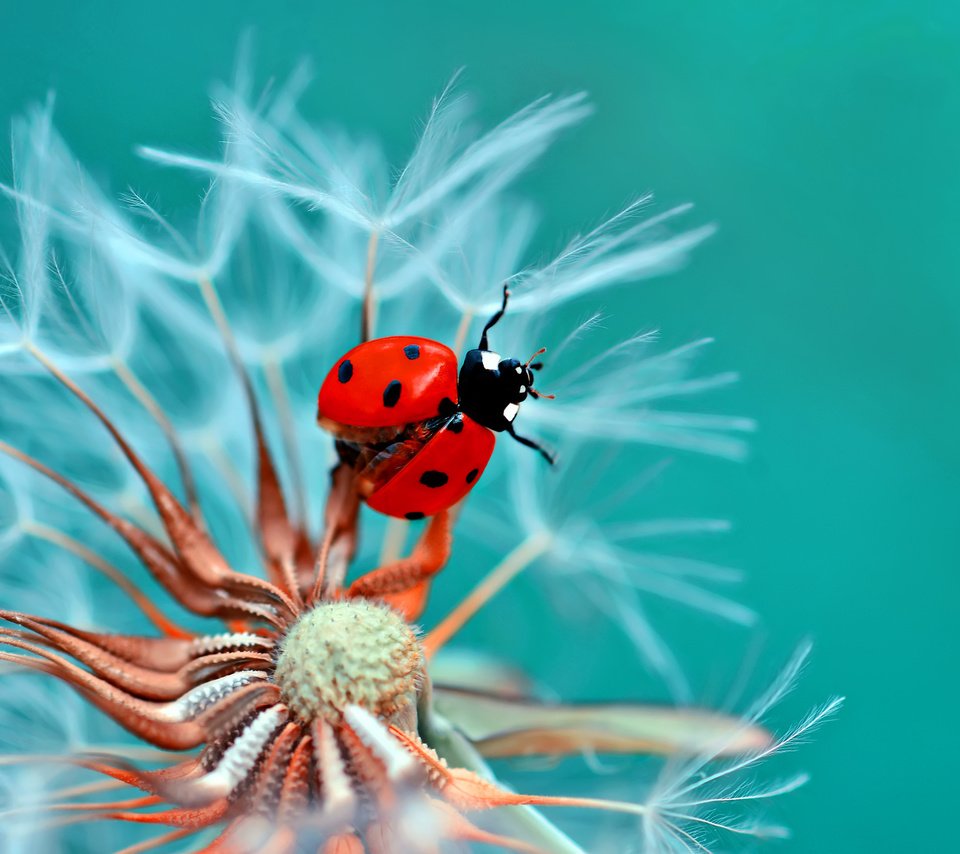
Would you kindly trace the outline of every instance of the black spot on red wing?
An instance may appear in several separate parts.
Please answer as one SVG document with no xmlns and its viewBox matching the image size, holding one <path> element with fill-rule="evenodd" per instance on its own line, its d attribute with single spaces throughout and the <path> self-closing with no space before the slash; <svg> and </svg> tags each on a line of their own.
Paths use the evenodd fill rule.
<svg viewBox="0 0 960 854">
<path fill-rule="evenodd" d="M 464 428 L 464 424 L 462 418 L 458 417 L 450 422 L 447 427 L 447 430 L 455 434 L 458 434 L 462 432 Z"/>
<path fill-rule="evenodd" d="M 392 407 L 396 405 L 400 398 L 402 389 L 401 383 L 397 380 L 391 380 L 384 389 L 382 397 L 384 406 L 388 407 Z"/>
<path fill-rule="evenodd" d="M 413 344 L 404 347 L 403 351 L 407 359 L 412 360 L 417 360 L 420 356 L 420 346 Z"/>
<path fill-rule="evenodd" d="M 442 417 L 448 417 L 453 415 L 457 411 L 457 407 L 455 403 L 447 397 L 444 397 L 440 402 L 438 409 L 438 414 Z"/>
<path fill-rule="evenodd" d="M 473 468 L 466 476 L 466 483 L 471 484 L 477 477 L 479 473 L 479 469 Z"/>
<path fill-rule="evenodd" d="M 350 360 L 344 360 L 339 366 L 337 374 L 339 383 L 345 384 L 350 381 L 353 375 L 353 366 Z"/>
<path fill-rule="evenodd" d="M 424 512 L 414 511 L 405 514 L 405 518 L 412 521 L 423 519 L 425 516 Z"/>
<path fill-rule="evenodd" d="M 438 488 L 444 486 L 449 480 L 448 475 L 443 472 L 436 470 L 427 470 L 420 477 L 420 483 L 430 488 Z"/>
</svg>

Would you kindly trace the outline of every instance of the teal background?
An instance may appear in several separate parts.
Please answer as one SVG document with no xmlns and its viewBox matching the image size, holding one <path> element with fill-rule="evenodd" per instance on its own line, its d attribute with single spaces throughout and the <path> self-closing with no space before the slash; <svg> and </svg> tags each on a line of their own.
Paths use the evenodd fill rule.
<svg viewBox="0 0 960 854">
<path fill-rule="evenodd" d="M 292 2 L 8 3 L 0 30 L 0 114 L 4 121 L 51 88 L 58 94 L 57 123 L 80 157 L 120 191 L 127 183 L 158 191 L 168 209 L 194 201 L 195 190 L 135 158 L 134 142 L 211 151 L 217 139 L 206 98 L 210 81 L 228 76 L 243 28 L 256 32 L 258 74 L 284 73 L 301 54 L 313 58 L 318 76 L 304 104 L 315 117 L 378 133 L 399 162 L 430 99 L 460 65 L 489 122 L 544 92 L 587 88 L 598 107 L 594 120 L 562 141 L 525 184 L 546 208 L 545 247 L 649 188 L 666 204 L 694 200 L 697 220 L 718 222 L 720 231 L 682 273 L 607 297 L 612 326 L 624 331 L 658 324 L 670 344 L 709 333 L 719 339 L 706 368 L 743 370 L 743 384 L 704 403 L 708 409 L 756 416 L 762 425 L 745 466 L 683 457 L 660 488 L 663 506 L 692 514 L 728 515 L 737 526 L 722 555 L 750 572 L 742 597 L 765 617 L 765 648 L 775 660 L 806 634 L 816 641 L 815 658 L 795 702 L 796 711 L 837 691 L 849 696 L 847 708 L 794 761 L 815 775 L 809 787 L 775 809 L 796 830 L 793 840 L 769 848 L 786 852 L 925 851 L 940 849 L 954 808 L 950 767 L 956 706 L 957 494 L 960 478 L 958 415 L 960 124 L 960 7 L 950 2 L 682 2 L 678 3 L 426 2 L 407 4 Z M 696 659 L 720 653 L 703 622 L 690 623 L 704 634 L 683 636 L 683 649 Z"/>
</svg>

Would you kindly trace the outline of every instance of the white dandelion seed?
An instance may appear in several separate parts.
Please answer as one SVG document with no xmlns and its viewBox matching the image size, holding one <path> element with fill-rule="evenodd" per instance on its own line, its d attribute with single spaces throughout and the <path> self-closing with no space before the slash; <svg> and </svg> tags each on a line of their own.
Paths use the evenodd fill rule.
<svg viewBox="0 0 960 854">
<path fill-rule="evenodd" d="M 715 845 L 729 845 L 731 837 L 751 837 L 757 840 L 783 838 L 790 834 L 786 827 L 763 820 L 760 815 L 743 817 L 744 810 L 761 810 L 767 800 L 790 793 L 808 782 L 809 774 L 797 773 L 764 782 L 754 775 L 763 763 L 798 746 L 841 708 L 844 699 L 837 697 L 813 709 L 799 723 L 772 738 L 768 744 L 734 759 L 718 759 L 725 745 L 722 740 L 708 745 L 695 757 L 668 762 L 642 805 L 641 830 L 645 851 L 706 852 L 716 850 Z M 770 686 L 743 715 L 743 727 L 764 723 L 771 710 L 793 690 L 811 651 L 810 644 L 803 644 Z"/>
</svg>

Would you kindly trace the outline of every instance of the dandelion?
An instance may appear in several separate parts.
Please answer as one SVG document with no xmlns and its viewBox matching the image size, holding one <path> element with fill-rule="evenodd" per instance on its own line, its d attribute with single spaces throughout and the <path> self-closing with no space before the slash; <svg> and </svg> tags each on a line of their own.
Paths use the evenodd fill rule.
<svg viewBox="0 0 960 854">
<path fill-rule="evenodd" d="M 355 470 L 312 423 L 319 377 L 361 334 L 426 331 L 459 350 L 508 284 L 517 312 L 502 328 L 503 341 L 531 338 L 553 306 L 677 267 L 710 229 L 666 233 L 684 207 L 640 219 L 646 199 L 571 242 L 551 261 L 525 266 L 535 218 L 530 204 L 512 197 L 510 185 L 560 134 L 590 113 L 584 95 L 539 100 L 484 133 L 473 129 L 466 101 L 448 88 L 435 103 L 408 164 L 393 174 L 374 145 L 310 126 L 295 106 L 306 77 L 302 69 L 270 97 L 255 99 L 245 73 L 218 93 L 216 111 L 227 132 L 219 160 L 143 149 L 153 159 L 212 177 L 190 239 L 138 193 L 115 205 L 80 169 L 54 130 L 49 103 L 14 126 L 14 179 L 3 187 L 16 225 L 1 260 L 0 335 L 5 399 L 19 401 L 0 412 L 0 571 L 4 592 L 0 659 L 9 666 L 0 729 L 23 734 L 0 760 L 6 850 L 57 844 L 78 834 L 91 850 L 147 851 L 180 842 L 204 851 L 428 852 L 447 842 L 496 845 L 511 851 L 581 852 L 583 845 L 547 818 L 554 807 L 621 819 L 620 849 L 710 851 L 707 831 L 759 837 L 781 834 L 778 828 L 740 822 L 726 810 L 792 791 L 803 775 L 765 786 L 748 779 L 756 764 L 794 744 L 839 705 L 835 700 L 781 738 L 766 730 L 764 716 L 793 683 L 806 651 L 746 714 L 630 702 L 584 705 L 545 701 L 503 664 L 448 648 L 462 627 L 520 572 L 579 581 L 605 616 L 617 619 L 680 700 L 693 696 L 669 647 L 645 616 L 645 599 L 655 595 L 744 624 L 753 613 L 711 587 L 736 580 L 734 571 L 640 547 L 661 534 L 714 532 L 725 527 L 717 520 L 606 521 L 600 480 L 597 501 L 573 501 L 577 455 L 639 442 L 737 457 L 749 420 L 658 410 L 654 404 L 726 385 L 734 376 L 690 377 L 690 359 L 706 342 L 648 356 L 652 336 L 638 335 L 592 358 L 570 357 L 598 324 L 591 320 L 556 348 L 560 401 L 523 414 L 568 463 L 557 475 L 524 447 L 498 451 L 502 461 L 463 507 L 429 516 L 405 556 L 406 523 L 384 523 L 363 508 Z M 664 756 L 663 771 L 648 791 L 625 799 L 556 790 L 555 780 L 521 793 L 499 780 L 489 760 L 602 754 Z M 446 584 L 454 532 L 504 551 L 499 564 L 440 620 L 419 628 L 432 584 Z M 519 509 L 512 547 L 492 520 L 502 502 Z M 91 597 L 81 566 L 104 578 Z M 135 842 L 115 831 L 130 826 L 146 830 Z M 51 694 L 30 677 L 37 672 L 57 686 Z"/>
</svg>

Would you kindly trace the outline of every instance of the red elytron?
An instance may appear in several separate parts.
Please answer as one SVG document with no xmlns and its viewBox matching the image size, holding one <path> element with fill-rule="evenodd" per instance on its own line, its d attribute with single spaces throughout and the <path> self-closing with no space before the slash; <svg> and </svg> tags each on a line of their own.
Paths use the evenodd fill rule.
<svg viewBox="0 0 960 854">
<path fill-rule="evenodd" d="M 338 360 L 324 381 L 319 393 L 319 419 L 321 426 L 338 434 L 347 428 L 353 440 L 375 441 L 381 436 L 392 439 L 404 425 L 425 421 L 438 415 L 442 406 L 448 406 L 451 413 L 456 408 L 458 363 L 455 353 L 445 345 L 427 338 L 408 336 L 394 336 L 372 340 L 355 347 Z"/>
<path fill-rule="evenodd" d="M 485 468 L 492 454 L 495 443 L 495 433 L 460 413 L 456 413 L 417 451 L 401 469 L 367 497 L 369 507 L 387 515 L 415 518 L 434 515 L 460 501 L 470 490 Z"/>
<path fill-rule="evenodd" d="M 461 368 L 453 351 L 439 342 L 415 336 L 394 336 L 367 341 L 350 350 L 334 364 L 321 386 L 318 401 L 318 424 L 335 436 L 342 461 L 354 468 L 357 491 L 373 509 L 390 516 L 412 519 L 435 515 L 462 500 L 482 474 L 494 449 L 495 432 L 507 431 L 517 440 L 540 451 L 552 463 L 552 458 L 539 445 L 514 433 L 513 422 L 526 396 L 542 397 L 533 387 L 533 373 L 541 364 L 503 358 L 488 349 L 488 331 L 503 315 L 510 294 L 505 287 L 502 307 L 484 327 L 478 348 L 468 351 Z"/>
</svg>

